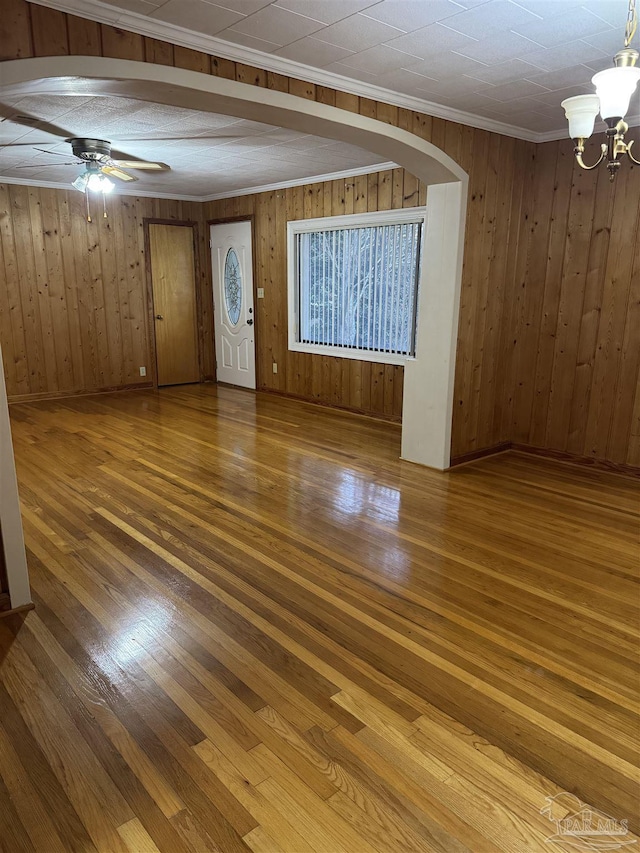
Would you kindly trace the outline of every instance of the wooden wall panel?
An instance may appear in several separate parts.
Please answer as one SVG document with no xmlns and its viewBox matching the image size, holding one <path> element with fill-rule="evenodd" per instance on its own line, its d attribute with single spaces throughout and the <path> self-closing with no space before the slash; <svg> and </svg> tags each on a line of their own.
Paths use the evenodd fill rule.
<svg viewBox="0 0 640 853">
<path fill-rule="evenodd" d="M 511 322 L 515 351 L 514 399 L 511 415 L 511 438 L 515 443 L 577 456 L 623 464 L 638 465 L 640 336 L 640 169 L 624 163 L 613 185 L 605 169 L 587 173 L 575 164 L 570 139 L 536 146 L 531 193 L 531 220 L 522 279 L 515 282 L 520 306 Z"/>
<path fill-rule="evenodd" d="M 51 55 L 69 55 L 69 46 L 66 15 L 62 12 L 47 7 L 34 5 L 31 9 L 31 25 L 33 40 L 34 56 Z"/>
<path fill-rule="evenodd" d="M 456 371 L 452 448 L 454 457 L 509 441 L 599 459 L 640 464 L 640 393 L 638 389 L 638 225 L 638 169 L 623 168 L 613 188 L 608 186 L 605 173 L 577 173 L 569 141 L 534 145 L 301 81 L 59 13 L 50 16 L 51 36 L 43 22 L 48 12 L 23 0 L 4 0 L 0 28 L 0 59 L 62 54 L 117 56 L 168 64 L 290 93 L 389 122 L 432 142 L 458 161 L 471 176 Z M 395 368 L 373 377 L 363 363 L 316 363 L 281 350 L 280 335 L 265 334 L 260 346 L 264 361 L 258 372 L 264 387 L 299 388 L 302 396 L 371 411 L 398 413 L 401 409 L 401 388 Z M 5 263 L 20 270 L 20 293 L 10 290 L 3 298 L 20 307 L 25 321 L 22 329 L 0 317 L 3 340 L 8 333 L 18 360 L 8 368 L 19 387 L 47 385 L 44 338 L 37 352 L 31 344 L 50 308 L 38 292 L 38 265 L 28 263 L 17 247 L 30 240 L 16 235 L 14 252 Z M 56 323 L 69 323 L 70 346 L 90 328 L 103 335 L 117 333 L 117 323 L 98 316 L 111 306 L 93 282 L 88 290 L 78 290 L 79 330 L 54 311 Z M 320 209 L 320 201 L 302 191 L 286 191 L 284 206 L 275 196 L 260 200 L 260 219 L 281 230 L 288 210 Z M 388 204 L 389 181 L 369 187 L 366 177 L 344 182 L 344 213 L 368 209 L 375 191 Z M 74 381 L 92 387 L 100 373 L 128 375 L 129 367 L 119 363 L 113 371 L 96 351 L 70 360 Z M 281 252 L 268 231 L 262 235 L 264 275 L 274 288 Z M 424 203 L 424 190 L 393 173 L 390 192 L 410 205 L 415 192 Z M 99 267 L 97 255 L 71 260 L 68 243 L 61 239 L 63 270 L 76 264 L 91 281 L 91 270 Z M 266 375 L 275 356 L 286 364 L 285 376 Z M 239 199 L 224 206 L 231 211 L 246 213 L 251 202 Z M 29 226 L 29 205 L 14 212 L 22 227 Z M 202 280 L 204 312 L 212 310 L 208 282 Z M 55 239 L 46 243 L 45 257 L 56 256 Z M 146 203 L 165 210 L 171 219 L 173 203 Z M 211 315 L 204 318 L 202 333 L 210 336 Z M 322 211 L 328 208 L 329 190 L 323 189 Z M 207 347 L 208 366 L 213 373 L 212 350 Z M 102 308 L 95 317 L 93 295 Z"/>
<path fill-rule="evenodd" d="M 86 222 L 84 196 L 73 190 L 66 191 L 0 184 L 0 273 L 4 285 L 0 291 L 0 322 L 8 392 L 11 399 L 83 392 L 148 384 L 139 374 L 139 366 L 146 366 L 150 375 L 150 345 L 145 270 L 143 219 L 197 220 L 203 210 L 200 204 L 124 196 L 110 196 L 107 203 L 108 219 L 103 219 L 101 210 L 94 211 L 93 223 Z M 204 307 L 201 325 L 205 376 L 213 376 L 211 309 Z M 203 229 L 197 224 L 198 287 L 209 292 Z"/>
<path fill-rule="evenodd" d="M 101 29 L 99 23 L 80 18 L 73 16 L 67 16 L 67 26 L 69 41 L 69 52 L 71 55 L 100 56 L 102 52 Z"/>
<path fill-rule="evenodd" d="M 2 11 L 0 18 L 0 61 L 30 57 L 34 55 L 33 50 L 32 30 L 30 13 L 32 8 L 23 0 L 3 0 Z"/>
</svg>

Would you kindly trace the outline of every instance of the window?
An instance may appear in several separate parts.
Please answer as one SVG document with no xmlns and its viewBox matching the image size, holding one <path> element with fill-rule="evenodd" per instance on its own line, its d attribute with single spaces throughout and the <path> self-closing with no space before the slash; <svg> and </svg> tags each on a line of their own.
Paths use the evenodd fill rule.
<svg viewBox="0 0 640 853">
<path fill-rule="evenodd" d="M 421 245 L 424 225 L 424 211 L 416 209 L 288 222 L 289 304 L 289 348 L 293 350 L 398 364 L 415 355 L 417 293 L 420 274 Z"/>
<path fill-rule="evenodd" d="M 235 327 L 239 321 L 242 305 L 242 279 L 239 262 L 234 248 L 230 248 L 227 253 L 224 268 L 224 299 L 228 317 L 231 324 Z"/>
</svg>

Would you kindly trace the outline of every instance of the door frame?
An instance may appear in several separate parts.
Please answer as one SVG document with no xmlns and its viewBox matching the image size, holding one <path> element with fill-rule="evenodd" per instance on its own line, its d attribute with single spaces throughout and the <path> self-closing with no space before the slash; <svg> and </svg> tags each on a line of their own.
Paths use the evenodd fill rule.
<svg viewBox="0 0 640 853">
<path fill-rule="evenodd" d="M 202 294 L 199 286 L 200 278 L 200 262 L 198 248 L 198 222 L 191 220 L 178 220 L 144 217 L 143 222 L 147 310 L 147 322 L 149 329 L 149 355 L 152 386 L 158 389 L 157 348 L 156 341 L 154 300 L 149 230 L 149 225 L 163 225 L 185 227 L 190 227 L 192 231 L 194 262 L 194 277 L 196 309 L 197 343 L 199 382 L 204 382 L 206 378 L 204 374 L 204 335 Z"/>
<path fill-rule="evenodd" d="M 213 345 L 215 372 L 215 383 L 223 385 L 227 383 L 218 383 L 217 376 L 217 365 L 215 331 L 215 301 L 213 297 L 213 271 L 210 227 L 230 223 L 251 222 L 252 280 L 254 315 L 254 353 L 256 384 L 256 389 L 240 389 L 254 392 L 260 390 L 259 374 L 258 346 L 260 334 L 258 321 L 257 294 L 257 265 L 255 222 L 255 213 L 210 219 L 206 221 L 207 228 L 208 262 L 209 289 L 212 302 Z"/>
</svg>

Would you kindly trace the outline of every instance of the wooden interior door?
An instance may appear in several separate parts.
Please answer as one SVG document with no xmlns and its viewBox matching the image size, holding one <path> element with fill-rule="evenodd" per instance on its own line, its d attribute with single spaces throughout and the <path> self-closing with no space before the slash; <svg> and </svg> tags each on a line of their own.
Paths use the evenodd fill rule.
<svg viewBox="0 0 640 853">
<path fill-rule="evenodd" d="M 154 313 L 157 371 L 158 386 L 192 383 L 200 381 L 198 349 L 195 264 L 192 226 L 182 225 L 149 224 L 149 241 Z"/>
</svg>

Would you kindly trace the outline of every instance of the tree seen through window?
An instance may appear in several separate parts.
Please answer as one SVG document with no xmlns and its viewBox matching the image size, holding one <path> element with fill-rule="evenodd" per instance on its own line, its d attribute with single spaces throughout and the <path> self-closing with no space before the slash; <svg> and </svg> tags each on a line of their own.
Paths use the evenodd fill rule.
<svg viewBox="0 0 640 853">
<path fill-rule="evenodd" d="M 422 231 L 422 222 L 349 228 L 299 233 L 297 237 L 299 284 L 299 340 L 305 343 L 413 356 L 415 348 L 415 317 Z"/>
</svg>

